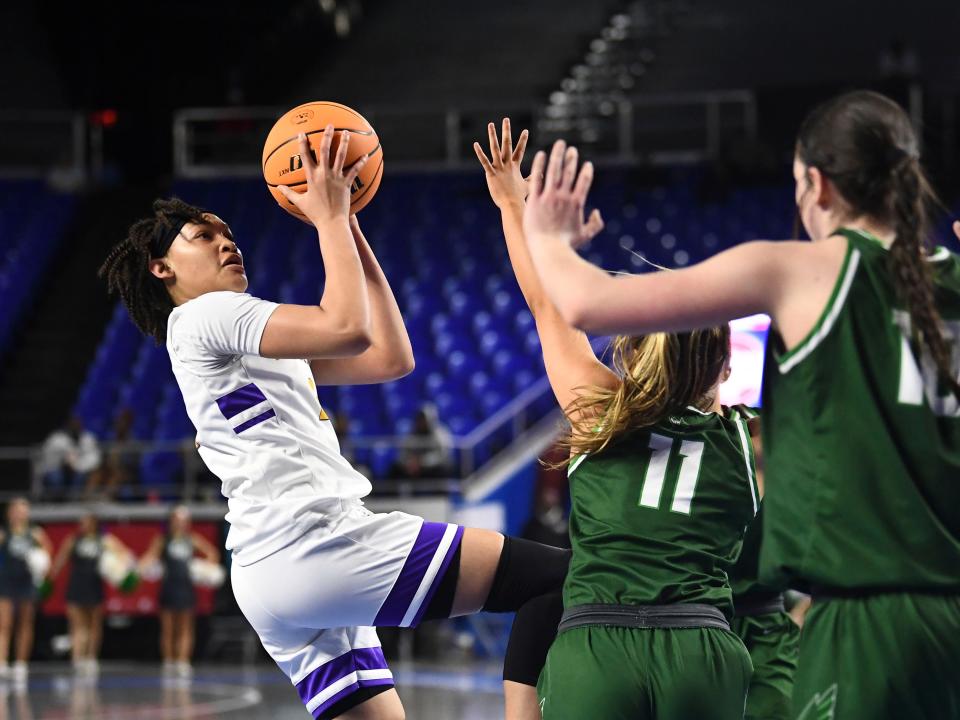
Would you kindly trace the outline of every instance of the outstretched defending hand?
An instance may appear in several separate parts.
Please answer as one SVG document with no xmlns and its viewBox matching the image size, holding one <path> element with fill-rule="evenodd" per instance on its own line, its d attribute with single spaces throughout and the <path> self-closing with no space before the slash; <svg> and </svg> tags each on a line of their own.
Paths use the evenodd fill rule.
<svg viewBox="0 0 960 720">
<path fill-rule="evenodd" d="M 502 210 L 512 205 L 521 207 L 528 193 L 529 178 L 523 179 L 520 167 L 528 140 L 528 132 L 525 128 L 520 134 L 516 148 L 513 149 L 510 119 L 505 117 L 502 122 L 502 145 L 498 139 L 494 123 L 487 123 L 491 159 L 488 159 L 478 142 L 473 143 L 473 147 L 484 171 L 490 194 L 495 204 Z"/>
<path fill-rule="evenodd" d="M 280 192 L 316 226 L 333 220 L 348 219 L 350 206 L 350 188 L 368 158 L 364 155 L 345 171 L 344 164 L 349 143 L 349 131 L 342 130 L 336 155 L 331 163 L 330 157 L 334 131 L 333 125 L 327 125 L 322 136 L 318 158 L 315 160 L 306 135 L 301 133 L 299 139 L 300 156 L 305 173 L 307 188 L 306 193 L 299 193 L 283 185 L 279 186 Z"/>
<path fill-rule="evenodd" d="M 583 219 L 586 200 L 593 177 L 593 165 L 589 162 L 585 163 L 577 174 L 578 152 L 575 147 L 568 147 L 562 139 L 554 143 L 548 162 L 543 150 L 536 154 L 531 172 L 530 192 L 528 196 L 524 216 L 524 231 L 530 242 L 563 242 L 575 248 L 585 243 L 602 230 L 603 222 L 598 210 L 594 210 L 585 223 Z"/>
<path fill-rule="evenodd" d="M 952 228 L 954 232 L 958 239 L 960 239 L 960 221 L 955 221 L 952 226 Z"/>
</svg>

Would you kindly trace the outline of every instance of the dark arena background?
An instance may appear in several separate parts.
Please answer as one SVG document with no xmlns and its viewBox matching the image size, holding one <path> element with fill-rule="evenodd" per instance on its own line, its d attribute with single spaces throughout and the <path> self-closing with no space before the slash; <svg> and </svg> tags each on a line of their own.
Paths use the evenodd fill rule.
<svg viewBox="0 0 960 720">
<path fill-rule="evenodd" d="M 546 378 L 536 326 L 511 271 L 499 219 L 471 146 L 476 139 L 486 148 L 486 123 L 510 116 L 515 134 L 527 127 L 532 150 L 565 138 L 598 167 L 589 202 L 602 210 L 607 226 L 580 252 L 603 269 L 636 273 L 691 265 L 745 240 L 797 238 L 791 164 L 798 123 L 814 104 L 846 89 L 876 89 L 901 102 L 920 134 L 924 159 L 947 210 L 936 221 L 937 242 L 955 248 L 950 223 L 960 210 L 957 180 L 960 163 L 960 3 L 938 0 L 780 3 L 757 0 L 525 0 L 274 0 L 268 3 L 202 2 L 66 3 L 39 1 L 3 3 L 0 21 L 0 503 L 29 499 L 31 523 L 46 531 L 54 556 L 85 514 L 94 512 L 104 530 L 142 558 L 178 504 L 189 508 L 193 529 L 218 549 L 227 582 L 197 589 L 192 667 L 162 663 L 157 578 L 146 571 L 134 590 L 105 586 L 103 642 L 97 672 L 72 665 L 65 596 L 70 565 L 40 589 L 27 674 L 0 676 L 0 720 L 55 718 L 308 718 L 298 695 L 261 646 L 232 596 L 220 481 L 205 468 L 165 348 L 142 336 L 96 274 L 107 253 L 156 198 L 174 195 L 227 219 L 249 267 L 250 294 L 283 303 L 316 304 L 325 284 L 314 230 L 280 210 L 264 184 L 260 163 L 265 136 L 281 113 L 305 101 L 332 100 L 359 110 L 379 133 L 384 161 L 383 184 L 359 218 L 397 297 L 415 354 L 416 370 L 387 384 L 317 388 L 321 403 L 335 425 L 343 454 L 373 483 L 367 506 L 377 512 L 394 510 L 569 546 L 567 474 L 540 461 L 556 458 L 562 416 Z M 408 719 L 503 719 L 501 668 L 512 616 L 485 613 L 408 628 L 379 630 Z M 758 404 L 767 319 L 756 315 L 733 324 L 733 376 L 723 389 L 725 402 Z M 13 629 L 10 666 L 20 631 Z"/>
</svg>

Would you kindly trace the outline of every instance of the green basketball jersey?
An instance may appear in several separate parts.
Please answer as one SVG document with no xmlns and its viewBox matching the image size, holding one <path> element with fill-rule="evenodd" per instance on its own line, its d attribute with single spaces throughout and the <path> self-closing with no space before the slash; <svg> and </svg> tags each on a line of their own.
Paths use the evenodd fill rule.
<svg viewBox="0 0 960 720">
<path fill-rule="evenodd" d="M 767 485 L 760 577 L 775 585 L 960 591 L 960 402 L 938 385 L 934 365 L 912 345 L 909 318 L 898 303 L 887 268 L 887 252 L 875 238 L 859 231 L 841 230 L 849 246 L 832 295 L 818 323 L 797 347 L 784 354 L 780 339 L 772 329 L 765 359 L 763 398 L 763 437 Z M 937 304 L 952 340 L 954 372 L 960 369 L 960 260 L 942 247 L 929 260 L 935 278 Z"/>
<path fill-rule="evenodd" d="M 763 584 L 758 580 L 764 509 L 762 501 L 757 515 L 750 523 L 745 532 L 741 551 L 733 567 L 729 569 L 729 580 L 735 599 L 748 599 L 755 601 L 765 598 L 771 599 L 779 595 L 780 590 Z"/>
<path fill-rule="evenodd" d="M 773 598 L 780 594 L 778 590 L 762 585 L 758 579 L 758 572 L 762 530 L 763 503 L 761 502 L 757 513 L 748 526 L 745 533 L 740 553 L 734 565 L 728 570 L 729 580 L 734 595 L 735 603 L 738 598 L 754 601 Z M 735 409 L 748 419 L 757 417 L 760 413 L 757 408 L 738 405 Z"/>
<path fill-rule="evenodd" d="M 595 603 L 642 605 L 701 602 L 711 604 L 730 615 L 731 597 L 726 571 L 738 554 L 745 527 L 755 513 L 758 501 L 751 446 L 745 418 L 735 410 L 725 410 L 725 414 L 704 413 L 691 408 L 650 428 L 633 432 L 595 456 L 579 456 L 570 463 L 569 473 L 572 504 L 570 530 L 573 554 L 564 588 L 564 607 Z"/>
</svg>

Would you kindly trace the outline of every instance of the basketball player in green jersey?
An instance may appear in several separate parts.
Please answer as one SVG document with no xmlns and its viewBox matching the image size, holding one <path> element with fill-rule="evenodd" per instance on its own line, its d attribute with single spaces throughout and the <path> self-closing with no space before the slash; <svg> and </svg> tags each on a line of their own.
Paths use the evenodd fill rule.
<svg viewBox="0 0 960 720">
<path fill-rule="evenodd" d="M 762 526 L 763 504 L 747 530 L 740 555 L 735 565 L 728 573 L 734 600 L 734 617 L 730 627 L 741 638 L 750 654 L 753 667 L 747 698 L 745 720 L 787 720 L 790 716 L 790 704 L 798 657 L 799 627 L 785 611 L 783 594 L 780 590 L 763 585 L 757 578 Z M 757 468 L 758 485 L 763 492 L 763 473 L 758 459 Z M 759 432 L 759 425 L 751 419 L 751 432 Z M 755 454 L 760 454 L 758 443 L 754 442 Z M 752 415 L 752 409 L 742 409 L 745 414 Z"/>
<path fill-rule="evenodd" d="M 798 719 L 960 718 L 960 439 L 960 259 L 943 248 L 928 250 L 928 210 L 934 198 L 920 163 L 916 136 L 907 116 L 893 100 L 861 90 L 839 96 L 815 109 L 800 127 L 793 169 L 800 217 L 813 242 L 756 242 L 740 245 L 695 266 L 674 272 L 613 279 L 574 254 L 593 169 L 586 163 L 577 175 L 576 151 L 557 143 L 548 164 L 542 154 L 534 161 L 532 186 L 524 214 L 525 234 L 538 276 L 565 319 L 585 331 L 638 333 L 699 327 L 763 311 L 772 317 L 763 386 L 763 443 L 767 479 L 760 575 L 762 582 L 809 591 L 814 600 L 803 629 L 792 714 Z"/>
<path fill-rule="evenodd" d="M 572 503 L 570 527 L 573 554 L 563 591 L 561 623 L 537 686 L 543 720 L 602 718 L 606 720 L 740 720 L 752 667 L 747 651 L 728 625 L 734 607 L 725 569 L 736 559 L 746 526 L 757 512 L 758 496 L 746 417 L 719 404 L 718 385 L 729 373 L 730 337 L 728 325 L 685 333 L 659 333 L 613 340 L 615 373 L 597 359 L 586 336 L 565 322 L 543 291 L 526 250 L 521 222 L 526 186 L 519 169 L 527 137 L 524 131 L 514 151 L 508 121 L 504 121 L 502 147 L 489 125 L 491 160 L 475 145 L 493 199 L 501 210 L 508 250 L 517 280 L 535 319 L 550 384 L 571 425 L 569 474 Z M 603 227 L 598 213 L 578 229 L 581 238 L 590 238 Z M 525 692 L 527 686 L 504 685 L 509 709 L 513 693 Z"/>
</svg>

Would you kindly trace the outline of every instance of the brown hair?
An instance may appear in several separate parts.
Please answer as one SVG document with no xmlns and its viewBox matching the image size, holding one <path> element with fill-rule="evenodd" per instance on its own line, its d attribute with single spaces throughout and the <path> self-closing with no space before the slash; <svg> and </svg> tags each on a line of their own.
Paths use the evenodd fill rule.
<svg viewBox="0 0 960 720">
<path fill-rule="evenodd" d="M 718 381 L 730 354 L 730 329 L 728 325 L 680 333 L 654 333 L 636 337 L 618 336 L 611 342 L 613 367 L 622 379 L 615 388 L 587 387 L 566 409 L 568 416 L 573 418 L 569 435 L 560 443 L 561 447 L 576 453 L 597 453 L 631 430 L 651 426 L 689 406 L 705 410 L 714 399 L 708 394 Z"/>
<path fill-rule="evenodd" d="M 891 226 L 896 234 L 889 252 L 889 270 L 896 294 L 909 313 L 914 341 L 933 358 L 941 382 L 946 382 L 959 399 L 960 385 L 954 376 L 950 364 L 951 349 L 942 332 L 942 321 L 936 305 L 932 273 L 925 258 L 929 250 L 929 216 L 933 206 L 940 204 L 920 164 L 917 137 L 906 113 L 893 100 L 874 92 L 856 91 L 841 95 L 815 108 L 804 121 L 799 131 L 796 150 L 798 158 L 809 167 L 815 167 L 834 184 L 853 212 Z"/>
</svg>

